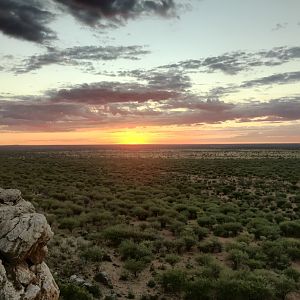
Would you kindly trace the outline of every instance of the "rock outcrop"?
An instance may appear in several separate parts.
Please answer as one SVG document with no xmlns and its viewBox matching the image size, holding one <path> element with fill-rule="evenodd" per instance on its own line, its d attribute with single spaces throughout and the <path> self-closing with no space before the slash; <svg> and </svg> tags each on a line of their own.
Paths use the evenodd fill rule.
<svg viewBox="0 0 300 300">
<path fill-rule="evenodd" d="M 53 233 L 45 217 L 41 214 L 36 213 L 33 205 L 23 199 L 19 190 L 5 190 L 0 188 L 0 300 L 57 300 L 59 297 L 59 290 L 47 265 L 45 264 L 44 259 L 47 253 L 47 243 L 53 235 Z"/>
</svg>

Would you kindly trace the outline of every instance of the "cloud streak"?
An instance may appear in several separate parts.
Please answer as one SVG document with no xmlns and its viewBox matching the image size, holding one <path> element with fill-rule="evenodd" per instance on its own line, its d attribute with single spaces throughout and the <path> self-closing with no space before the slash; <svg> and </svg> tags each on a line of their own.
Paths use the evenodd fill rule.
<svg viewBox="0 0 300 300">
<path fill-rule="evenodd" d="M 270 50 L 266 50 L 250 53 L 242 51 L 238 51 L 222 54 L 222 55 L 204 58 L 181 61 L 177 63 L 161 66 L 160 69 L 175 69 L 187 72 L 193 72 L 197 71 L 210 73 L 213 72 L 220 71 L 228 75 L 237 75 L 239 72 L 248 71 L 256 67 L 277 66 L 300 58 L 300 47 L 277 47 Z"/>
<path fill-rule="evenodd" d="M 294 83 L 300 81 L 300 71 L 296 72 L 290 72 L 275 74 L 257 79 L 249 81 L 244 82 L 241 86 L 243 88 L 248 88 L 266 85 L 271 85 L 278 84 L 282 85 L 283 84 L 287 84 Z"/>
<path fill-rule="evenodd" d="M 151 52 L 143 47 L 134 45 L 132 46 L 77 46 L 61 50 L 50 47 L 49 46 L 47 54 L 34 55 L 22 61 L 19 65 L 12 67 L 12 71 L 15 73 L 26 73 L 37 70 L 45 66 L 53 65 L 74 66 L 78 66 L 87 71 L 94 70 L 92 63 L 94 62 L 115 60 L 119 59 L 136 60 L 140 59 L 143 56 Z"/>
</svg>

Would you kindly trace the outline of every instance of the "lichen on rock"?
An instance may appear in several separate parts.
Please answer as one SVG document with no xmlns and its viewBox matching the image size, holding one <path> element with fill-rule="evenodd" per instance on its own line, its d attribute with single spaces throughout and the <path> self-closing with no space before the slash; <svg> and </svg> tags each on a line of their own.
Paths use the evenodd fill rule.
<svg viewBox="0 0 300 300">
<path fill-rule="evenodd" d="M 57 300 L 59 297 L 59 290 L 48 267 L 44 261 L 47 251 L 47 242 L 52 238 L 53 233 L 44 215 L 36 213 L 32 204 L 24 200 L 19 190 L 11 189 L 0 189 L 0 300 L 16 300 L 20 299 L 33 300 Z"/>
</svg>

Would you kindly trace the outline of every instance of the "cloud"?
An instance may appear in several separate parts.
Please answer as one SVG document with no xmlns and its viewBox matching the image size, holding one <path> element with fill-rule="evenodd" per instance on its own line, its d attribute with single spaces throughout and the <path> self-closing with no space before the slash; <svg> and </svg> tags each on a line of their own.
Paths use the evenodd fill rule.
<svg viewBox="0 0 300 300">
<path fill-rule="evenodd" d="M 45 54 L 34 55 L 22 61 L 19 65 L 12 67 L 13 72 L 18 73 L 25 73 L 36 70 L 48 65 L 79 66 L 85 70 L 94 70 L 92 62 L 104 61 L 121 59 L 138 60 L 142 56 L 150 53 L 150 51 L 141 46 L 137 46 L 77 46 L 61 50 L 50 47 L 48 47 L 48 52 Z"/>
<path fill-rule="evenodd" d="M 108 26 L 115 27 L 124 24 L 127 19 L 136 17 L 140 15 L 159 15 L 164 17 L 169 16 L 175 16 L 176 7 L 173 0 L 107 0 L 100 1 L 94 0 L 54 0 L 50 1 L 44 0 L 0 0 L 0 31 L 5 34 L 12 37 L 38 43 L 42 43 L 56 38 L 56 34 L 49 28 L 49 23 L 57 15 L 56 11 L 51 11 L 59 6 L 63 12 L 72 14 L 76 19 L 87 25 L 92 26 L 98 25 L 102 27 Z"/>
<path fill-rule="evenodd" d="M 300 47 L 277 47 L 270 50 L 266 50 L 250 53 L 242 51 L 229 52 L 221 55 L 204 58 L 187 60 L 178 62 L 178 63 L 161 66 L 160 69 L 174 69 L 186 72 L 193 72 L 198 71 L 206 73 L 220 71 L 228 75 L 235 75 L 240 72 L 248 71 L 256 67 L 281 65 L 283 64 L 300 58 Z"/>
<path fill-rule="evenodd" d="M 76 103 L 91 104 L 100 105 L 117 102 L 120 103 L 135 102 L 142 103 L 148 101 L 159 101 L 177 97 L 178 93 L 175 91 L 164 90 L 163 87 L 154 89 L 145 85 L 134 83 L 106 82 L 100 82 L 98 83 L 77 85 L 67 89 L 53 90 L 47 92 L 46 96 L 49 101 L 59 103 L 59 102 Z"/>
<path fill-rule="evenodd" d="M 161 70 L 157 69 L 149 70 L 142 70 L 124 71 L 118 72 L 119 76 L 126 76 L 133 77 L 141 81 L 146 81 L 147 85 L 152 88 L 166 89 L 167 90 L 182 91 L 191 87 L 192 85 L 189 76 L 183 74 L 183 72 L 178 70 Z"/>
<path fill-rule="evenodd" d="M 288 23 L 286 22 L 282 23 L 277 23 L 274 27 L 273 29 L 272 27 L 272 31 L 278 31 L 284 29 L 288 26 Z"/>
<path fill-rule="evenodd" d="M 34 0 L 28 0 L 24 1 L 20 0 L 0 0 L 0 31 L 5 34 L 13 37 L 29 41 L 40 43 L 55 38 L 55 33 L 48 28 L 47 26 L 50 21 L 53 17 L 53 14 L 41 7 L 40 3 Z"/>
<path fill-rule="evenodd" d="M 0 131 L 71 131 L 88 128 L 113 128 L 143 126 L 187 125 L 202 124 L 212 124 L 233 121 L 241 123 L 248 122 L 282 122 L 296 120 L 300 120 L 300 97 L 276 99 L 265 102 L 257 102 L 230 103 L 214 99 L 208 99 L 203 96 L 178 91 L 174 92 L 135 83 L 101 82 L 97 83 L 78 85 L 65 89 L 48 91 L 41 97 L 24 96 L 12 101 L 11 96 L 5 101 L 4 96 L 0 102 Z"/>
<path fill-rule="evenodd" d="M 290 72 L 275 74 L 257 79 L 249 81 L 245 81 L 241 86 L 247 88 L 261 86 L 266 85 L 281 84 L 285 84 L 294 83 L 300 81 L 300 71 L 296 72 Z"/>
<path fill-rule="evenodd" d="M 92 26 L 100 25 L 103 26 L 120 25 L 130 18 L 134 18 L 142 14 L 154 14 L 164 16 L 168 16 L 174 12 L 175 6 L 173 0 L 122 0 L 105 0 L 101 1 L 93 0 L 53 0 L 60 4 L 62 9 L 69 12 L 78 20 L 85 24 Z"/>
</svg>

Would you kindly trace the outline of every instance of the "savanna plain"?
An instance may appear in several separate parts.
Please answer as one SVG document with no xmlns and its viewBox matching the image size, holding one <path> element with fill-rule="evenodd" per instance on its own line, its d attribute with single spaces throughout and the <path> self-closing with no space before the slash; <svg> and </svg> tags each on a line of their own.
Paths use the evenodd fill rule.
<svg viewBox="0 0 300 300">
<path fill-rule="evenodd" d="M 24 199 L 32 202 L 38 211 L 45 215 L 55 235 L 50 243 L 47 261 L 61 290 L 61 299 L 69 300 L 116 299 L 139 299 L 143 300 L 172 299 L 256 300 L 281 299 L 299 296 L 300 276 L 300 145 L 279 146 L 269 146 L 264 147 L 246 146 L 224 147 L 188 147 L 128 146 L 102 147 L 4 147 L 0 149 L 0 187 L 21 189 Z"/>
</svg>

